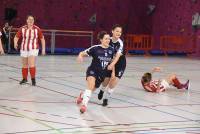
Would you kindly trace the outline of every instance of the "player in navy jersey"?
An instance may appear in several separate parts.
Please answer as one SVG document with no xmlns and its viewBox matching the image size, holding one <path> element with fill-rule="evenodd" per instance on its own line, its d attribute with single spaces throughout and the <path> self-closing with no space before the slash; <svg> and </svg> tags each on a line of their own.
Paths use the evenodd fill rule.
<svg viewBox="0 0 200 134">
<path fill-rule="evenodd" d="M 87 84 L 87 88 L 84 92 L 84 93 L 81 92 L 79 97 L 77 99 L 77 104 L 81 104 L 80 111 L 82 113 L 84 113 L 86 111 L 87 105 L 93 91 L 100 86 L 101 83 L 103 82 L 106 75 L 111 74 L 111 71 L 107 70 L 108 65 L 110 64 L 113 58 L 114 53 L 114 49 L 113 48 L 109 46 L 110 40 L 110 35 L 107 33 L 103 31 L 98 34 L 98 37 L 101 43 L 100 45 L 96 45 L 89 48 L 84 51 L 80 52 L 77 59 L 80 63 L 81 62 L 83 61 L 83 57 L 88 55 L 92 57 L 92 61 L 90 65 L 87 70 L 86 75 Z"/>
<path fill-rule="evenodd" d="M 104 91 L 105 93 L 102 106 L 107 106 L 108 104 L 108 100 L 111 96 L 113 92 L 115 87 L 121 78 L 124 73 L 126 66 L 126 61 L 124 49 L 124 45 L 122 40 L 120 38 L 122 34 L 122 28 L 121 26 L 117 24 L 118 25 L 114 25 L 112 29 L 112 35 L 110 43 L 110 46 L 114 48 L 115 52 L 115 57 L 112 62 L 108 67 L 108 70 L 112 70 L 112 77 L 110 74 L 110 76 L 108 75 L 104 82 L 103 82 L 98 95 L 98 99 L 101 100 L 103 97 Z"/>
</svg>

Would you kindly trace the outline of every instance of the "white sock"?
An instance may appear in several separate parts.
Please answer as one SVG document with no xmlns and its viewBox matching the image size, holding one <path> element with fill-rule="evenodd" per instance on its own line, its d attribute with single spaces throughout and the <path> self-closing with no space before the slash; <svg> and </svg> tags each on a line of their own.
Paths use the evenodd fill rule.
<svg viewBox="0 0 200 134">
<path fill-rule="evenodd" d="M 101 84 L 100 91 L 101 89 L 104 93 L 106 90 L 106 85 L 105 87 L 102 85 Z"/>
<path fill-rule="evenodd" d="M 87 106 L 88 103 L 90 99 L 92 92 L 91 90 L 86 89 L 84 93 L 83 94 L 83 102 L 82 100 L 83 105 Z"/>
<path fill-rule="evenodd" d="M 114 91 L 114 89 L 107 88 L 106 93 L 105 91 L 104 99 L 109 99 Z"/>
</svg>

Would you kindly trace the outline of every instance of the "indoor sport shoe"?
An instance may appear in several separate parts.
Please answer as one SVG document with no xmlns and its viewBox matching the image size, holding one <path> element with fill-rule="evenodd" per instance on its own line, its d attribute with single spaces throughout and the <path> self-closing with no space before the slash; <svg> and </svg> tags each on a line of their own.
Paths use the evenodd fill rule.
<svg viewBox="0 0 200 134">
<path fill-rule="evenodd" d="M 83 94 L 83 92 L 80 92 L 80 94 L 77 98 L 76 100 L 76 104 L 81 104 L 83 100 L 82 96 Z"/>
<path fill-rule="evenodd" d="M 107 106 L 108 104 L 108 99 L 103 99 L 103 103 L 102 106 Z"/>
<path fill-rule="evenodd" d="M 27 83 L 27 79 L 22 79 L 19 84 L 21 85 Z"/>
<path fill-rule="evenodd" d="M 188 80 L 184 85 L 184 87 L 183 88 L 187 90 L 189 90 L 190 86 L 190 81 Z"/>
<path fill-rule="evenodd" d="M 80 109 L 80 112 L 83 113 L 86 111 L 87 107 L 84 105 L 82 105 Z"/>
<path fill-rule="evenodd" d="M 100 92 L 98 94 L 98 98 L 100 101 L 103 97 L 104 91 L 100 90 Z"/>
<path fill-rule="evenodd" d="M 36 86 L 36 79 L 34 78 L 31 79 L 32 82 L 32 86 Z"/>
</svg>

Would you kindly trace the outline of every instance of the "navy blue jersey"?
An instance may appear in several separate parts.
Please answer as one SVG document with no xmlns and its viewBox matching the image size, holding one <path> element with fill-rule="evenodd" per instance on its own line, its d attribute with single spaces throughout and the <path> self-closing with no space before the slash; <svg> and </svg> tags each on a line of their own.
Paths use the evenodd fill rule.
<svg viewBox="0 0 200 134">
<path fill-rule="evenodd" d="M 124 45 L 122 40 L 120 38 L 115 42 L 113 42 L 111 38 L 110 45 L 110 46 L 114 48 L 115 54 L 118 53 L 123 54 L 121 55 L 125 55 L 124 49 Z"/>
<path fill-rule="evenodd" d="M 115 76 L 119 78 L 119 79 L 123 76 L 126 66 L 126 59 L 125 54 L 123 41 L 119 38 L 116 42 L 113 42 L 111 38 L 110 45 L 112 47 L 113 47 L 115 54 L 120 53 L 118 54 L 122 54 L 119 58 L 119 59 L 115 65 Z"/>
<path fill-rule="evenodd" d="M 111 62 L 114 55 L 114 50 L 113 48 L 109 46 L 108 48 L 104 48 L 100 45 L 97 45 L 93 46 L 85 50 L 85 51 L 88 55 L 93 57 L 92 62 L 90 66 L 91 67 L 96 70 L 100 70 L 99 71 L 107 69 L 107 67 Z"/>
</svg>

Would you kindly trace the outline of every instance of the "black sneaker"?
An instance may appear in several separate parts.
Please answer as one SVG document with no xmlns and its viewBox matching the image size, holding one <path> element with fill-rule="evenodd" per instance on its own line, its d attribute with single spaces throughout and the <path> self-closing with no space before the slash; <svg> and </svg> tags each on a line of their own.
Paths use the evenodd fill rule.
<svg viewBox="0 0 200 134">
<path fill-rule="evenodd" d="M 36 82 L 35 78 L 30 79 L 32 80 L 32 86 L 36 86 Z"/>
<path fill-rule="evenodd" d="M 187 81 L 184 85 L 184 89 L 189 90 L 190 86 L 190 81 L 188 79 Z"/>
<path fill-rule="evenodd" d="M 103 103 L 102 106 L 107 106 L 108 104 L 108 99 L 103 99 Z"/>
<path fill-rule="evenodd" d="M 99 95 L 98 93 L 98 98 L 100 101 L 103 97 L 104 91 L 100 90 Z"/>
<path fill-rule="evenodd" d="M 27 83 L 27 79 L 22 79 L 19 84 L 21 85 Z"/>
</svg>

